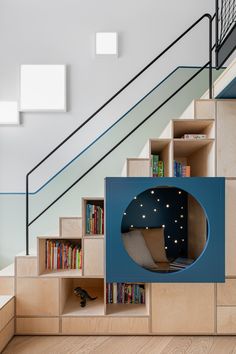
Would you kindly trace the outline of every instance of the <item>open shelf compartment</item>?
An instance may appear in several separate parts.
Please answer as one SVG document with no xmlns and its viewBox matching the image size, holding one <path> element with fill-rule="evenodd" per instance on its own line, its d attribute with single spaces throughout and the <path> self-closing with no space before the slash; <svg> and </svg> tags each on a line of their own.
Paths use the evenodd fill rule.
<svg viewBox="0 0 236 354">
<path fill-rule="evenodd" d="M 167 177 L 172 176 L 172 163 L 171 165 L 172 157 L 172 143 L 171 139 L 152 139 L 148 142 L 150 142 L 150 169 L 151 169 L 150 174 L 151 178 L 153 176 L 152 165 L 152 161 L 153 155 L 157 155 L 159 156 L 158 160 L 163 162 L 164 168 L 164 177 Z"/>
<path fill-rule="evenodd" d="M 150 290 L 150 284 L 144 283 L 124 283 L 127 285 L 135 285 L 144 287 L 145 298 L 145 302 L 143 303 L 113 303 L 108 303 L 108 284 L 105 285 L 106 289 L 105 288 L 106 294 L 106 315 L 114 316 L 136 317 L 149 316 L 149 312 Z M 116 285 L 118 289 L 118 284 L 116 283 L 111 283 Z"/>
<path fill-rule="evenodd" d="M 190 166 L 191 170 L 190 177 L 215 177 L 215 144 L 214 139 L 184 140 L 186 139 L 174 139 L 173 143 L 174 155 L 174 160 L 181 164 L 186 166 Z"/>
<path fill-rule="evenodd" d="M 87 197 L 89 198 L 82 198 L 82 229 L 83 237 L 88 237 L 86 238 L 92 237 L 90 238 L 95 237 L 99 238 L 104 236 L 104 198 L 93 198 Z M 89 216 L 88 205 L 93 206 L 94 206 L 95 210 L 94 213 L 91 209 L 90 211 L 90 215 Z M 101 209 L 102 209 L 103 216 L 102 217 L 100 213 Z M 98 226 L 94 227 L 92 226 L 93 224 L 92 223 L 96 224 Z M 96 221 L 96 220 L 101 220 L 97 222 Z"/>
<path fill-rule="evenodd" d="M 191 135 L 194 134 L 201 135 L 205 135 L 204 139 L 214 139 L 215 137 L 215 123 L 213 119 L 203 119 L 199 120 L 193 119 L 186 119 L 182 120 L 178 119 L 177 120 L 173 120 L 173 138 L 176 139 L 183 139 L 185 134 Z"/>
<path fill-rule="evenodd" d="M 50 267 L 47 266 L 47 241 L 54 241 L 59 243 L 70 244 L 78 246 L 82 251 L 80 252 L 83 252 L 82 245 L 82 239 L 80 238 L 76 238 L 64 239 L 56 237 L 38 237 L 38 275 L 42 276 L 63 277 L 78 277 L 82 276 L 82 260 L 80 261 L 81 267 L 80 269 L 67 268 L 63 269 L 60 265 L 55 265 L 55 267 L 50 265 Z M 53 252 L 53 258 L 55 254 Z"/>
<path fill-rule="evenodd" d="M 102 316 L 105 314 L 104 299 L 104 279 L 90 278 L 80 278 L 82 279 L 74 278 L 61 278 L 60 295 L 60 312 L 62 316 L 70 317 L 85 316 Z M 74 294 L 74 288 L 79 287 L 86 290 L 91 297 L 98 297 L 94 300 L 88 300 L 85 307 L 80 307 L 80 297 Z"/>
</svg>

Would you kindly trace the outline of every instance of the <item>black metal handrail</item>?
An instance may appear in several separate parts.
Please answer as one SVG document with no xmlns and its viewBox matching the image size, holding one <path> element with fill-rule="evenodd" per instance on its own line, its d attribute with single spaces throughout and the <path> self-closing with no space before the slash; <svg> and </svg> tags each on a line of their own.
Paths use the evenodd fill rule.
<svg viewBox="0 0 236 354">
<path fill-rule="evenodd" d="M 177 94 L 181 90 L 194 78 L 204 69 L 207 67 L 209 68 L 209 98 L 212 98 L 212 24 L 213 18 L 210 14 L 206 13 L 197 20 L 189 27 L 169 45 L 137 74 L 130 80 L 108 100 L 88 118 L 78 127 L 65 139 L 58 145 L 46 156 L 32 169 L 27 173 L 26 178 L 26 255 L 29 255 L 29 227 L 53 205 L 60 199 L 72 188 L 103 160 L 132 134 L 141 126 L 155 113 L 165 104 Z M 29 221 L 29 176 L 62 146 L 84 126 L 98 113 L 112 101 L 133 82 L 152 65 L 187 34 L 205 18 L 209 20 L 209 61 L 189 79 L 183 84 L 160 105 L 132 130 L 101 158 L 92 166 L 80 177 L 69 187 L 61 194 L 40 213 L 36 216 L 33 220 Z"/>
</svg>

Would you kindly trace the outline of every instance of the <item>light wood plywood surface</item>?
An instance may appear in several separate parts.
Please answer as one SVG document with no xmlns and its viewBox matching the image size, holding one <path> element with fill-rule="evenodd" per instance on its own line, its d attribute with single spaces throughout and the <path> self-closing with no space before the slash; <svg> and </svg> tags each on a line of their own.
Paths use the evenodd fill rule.
<svg viewBox="0 0 236 354">
<path fill-rule="evenodd" d="M 59 279 L 33 278 L 22 278 L 16 278 L 16 312 L 17 316 L 55 316 L 59 315 Z"/>
<path fill-rule="evenodd" d="M 152 332 L 158 334 L 193 334 L 214 333 L 215 316 L 214 284 L 188 283 L 180 283 L 178 284 L 152 284 Z"/>
<path fill-rule="evenodd" d="M 55 334 L 59 333 L 59 318 L 53 317 L 55 318 L 17 318 L 16 321 L 16 334 Z"/>
</svg>

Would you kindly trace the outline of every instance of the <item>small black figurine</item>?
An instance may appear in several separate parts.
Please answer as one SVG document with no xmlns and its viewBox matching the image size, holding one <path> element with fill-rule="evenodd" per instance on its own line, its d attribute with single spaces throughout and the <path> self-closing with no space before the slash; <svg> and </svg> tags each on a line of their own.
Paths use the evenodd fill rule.
<svg viewBox="0 0 236 354">
<path fill-rule="evenodd" d="M 81 299 L 80 304 L 81 307 L 85 307 L 86 306 L 87 300 L 88 299 L 92 301 L 98 298 L 96 297 L 91 297 L 86 290 L 81 288 L 82 287 L 78 287 L 74 289 L 74 293 L 76 296 L 80 296 Z"/>
</svg>

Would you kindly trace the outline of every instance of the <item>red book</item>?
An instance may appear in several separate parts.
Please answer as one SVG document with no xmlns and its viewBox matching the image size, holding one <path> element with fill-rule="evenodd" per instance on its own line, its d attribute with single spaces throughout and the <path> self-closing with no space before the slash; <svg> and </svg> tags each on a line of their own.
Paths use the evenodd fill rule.
<svg viewBox="0 0 236 354">
<path fill-rule="evenodd" d="M 97 208 L 95 205 L 94 216 L 94 234 L 97 234 Z"/>
<path fill-rule="evenodd" d="M 58 245 L 57 250 L 57 269 L 60 269 L 60 245 Z"/>
</svg>

